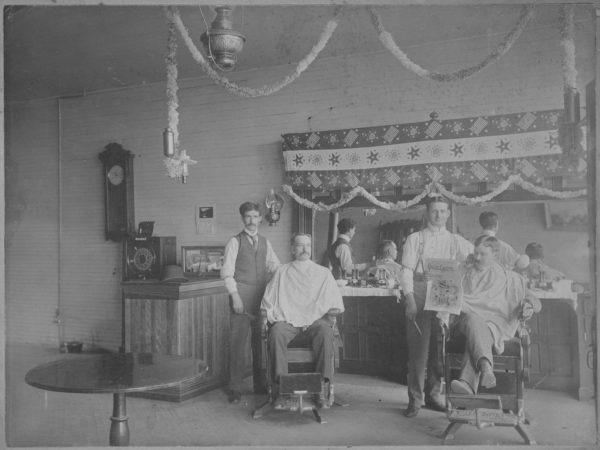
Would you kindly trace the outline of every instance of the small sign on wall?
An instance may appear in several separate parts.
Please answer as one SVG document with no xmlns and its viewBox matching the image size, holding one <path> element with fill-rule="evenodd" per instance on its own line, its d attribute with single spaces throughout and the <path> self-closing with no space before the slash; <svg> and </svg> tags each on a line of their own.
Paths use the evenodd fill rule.
<svg viewBox="0 0 600 450">
<path fill-rule="evenodd" d="M 196 234 L 215 234 L 215 213 L 214 206 L 197 206 L 195 212 L 196 230 Z"/>
</svg>

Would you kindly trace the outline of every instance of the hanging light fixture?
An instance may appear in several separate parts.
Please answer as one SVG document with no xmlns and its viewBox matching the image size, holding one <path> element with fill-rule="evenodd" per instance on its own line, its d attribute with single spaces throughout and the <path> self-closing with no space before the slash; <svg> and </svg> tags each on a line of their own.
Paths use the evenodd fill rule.
<svg viewBox="0 0 600 450">
<path fill-rule="evenodd" d="M 246 39 L 244 35 L 232 29 L 232 14 L 233 8 L 229 6 L 219 6 L 214 8 L 216 14 L 209 29 L 201 35 L 200 39 L 204 46 L 207 55 L 217 68 L 223 71 L 229 71 L 233 69 L 237 60 L 237 55 L 243 48 L 244 43 Z"/>
<path fill-rule="evenodd" d="M 274 189 L 271 189 L 265 200 L 265 204 L 268 208 L 268 212 L 266 218 L 270 226 L 274 226 L 280 219 L 280 212 L 283 207 L 285 202 L 282 196 L 276 193 L 275 193 Z"/>
</svg>

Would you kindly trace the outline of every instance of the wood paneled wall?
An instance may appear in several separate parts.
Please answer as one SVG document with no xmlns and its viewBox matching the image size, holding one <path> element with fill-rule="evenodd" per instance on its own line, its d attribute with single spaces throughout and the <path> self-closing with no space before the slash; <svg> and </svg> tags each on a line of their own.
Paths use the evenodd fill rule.
<svg viewBox="0 0 600 450">
<path fill-rule="evenodd" d="M 184 186 L 164 175 L 161 133 L 167 122 L 165 87 L 163 83 L 61 100 L 60 137 L 58 133 L 57 100 L 7 106 L 7 179 L 11 179 L 7 193 L 7 307 L 9 338 L 22 342 L 51 343 L 57 339 L 57 326 L 52 321 L 58 303 L 63 314 L 65 337 L 117 349 L 120 338 L 120 245 L 103 239 L 102 168 L 97 156 L 106 144 L 116 141 L 134 153 L 136 221 L 155 220 L 155 236 L 175 235 L 178 246 L 222 244 L 241 227 L 237 209 L 242 200 L 263 201 L 270 188 L 278 188 L 284 180 L 279 137 L 283 133 L 379 125 L 427 120 L 431 111 L 437 111 L 441 119 L 562 107 L 562 79 L 557 29 L 528 27 L 512 50 L 496 64 L 464 82 L 440 83 L 419 79 L 386 52 L 317 59 L 296 82 L 270 97 L 251 99 L 234 96 L 204 77 L 180 80 L 179 101 L 181 145 L 198 164 L 190 167 L 189 181 Z M 487 39 L 476 38 L 468 40 L 424 44 L 411 50 L 412 58 L 433 70 L 450 71 L 478 63 L 491 50 Z M 577 33 L 577 65 L 582 86 L 593 77 L 593 31 L 590 23 L 581 23 Z M 262 230 L 284 262 L 290 259 L 288 245 L 292 221 L 290 199 L 276 228 L 264 224 Z M 233 81 L 250 86 L 263 86 L 292 72 L 293 65 L 227 74 Z M 215 206 L 215 232 L 197 235 L 194 217 L 196 206 Z M 182 45 L 178 58 L 190 58 Z M 59 211 L 58 190 L 62 192 Z"/>
</svg>

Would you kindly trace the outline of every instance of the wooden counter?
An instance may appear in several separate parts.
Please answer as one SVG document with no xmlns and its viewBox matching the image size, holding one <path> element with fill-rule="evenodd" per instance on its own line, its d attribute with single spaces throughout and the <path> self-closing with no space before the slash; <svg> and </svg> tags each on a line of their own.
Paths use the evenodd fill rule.
<svg viewBox="0 0 600 450">
<path fill-rule="evenodd" d="M 572 291 L 572 280 L 562 280 L 553 284 L 552 290 L 531 290 L 542 301 L 542 309 L 539 314 L 535 314 L 528 323 L 531 330 L 531 366 L 529 387 L 558 390 L 569 392 L 581 400 L 586 400 L 594 397 L 593 366 L 593 359 L 590 355 L 592 344 L 593 303 L 589 295 L 579 295 Z"/>
<path fill-rule="evenodd" d="M 345 373 L 354 373 L 381 376 L 406 384 L 407 351 L 405 333 L 404 303 L 401 299 L 401 291 L 397 289 L 376 288 L 368 287 L 362 288 L 345 286 L 340 288 L 344 301 L 345 311 L 338 323 L 343 340 L 338 371 Z"/>
<path fill-rule="evenodd" d="M 161 282 L 154 280 L 126 281 L 122 283 L 123 309 L 122 345 L 127 352 L 148 352 L 192 357 L 204 360 L 208 366 L 208 373 L 202 378 L 173 387 L 140 393 L 139 396 L 164 400 L 181 401 L 215 388 L 226 383 L 228 379 L 229 337 L 229 298 L 222 279 L 197 279 L 185 283 Z"/>
</svg>

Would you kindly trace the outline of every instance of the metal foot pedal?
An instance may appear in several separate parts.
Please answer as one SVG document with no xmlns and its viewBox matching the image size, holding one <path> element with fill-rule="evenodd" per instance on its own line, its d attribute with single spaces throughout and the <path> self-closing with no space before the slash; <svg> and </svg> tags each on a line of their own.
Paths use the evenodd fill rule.
<svg viewBox="0 0 600 450">
<path fill-rule="evenodd" d="M 311 411 L 319 423 L 326 423 L 321 416 L 316 406 L 304 405 L 304 396 L 309 394 L 316 395 L 320 395 L 322 391 L 322 377 L 320 373 L 298 373 L 292 374 L 280 375 L 279 380 L 279 393 L 285 395 L 289 395 L 296 399 L 298 404 L 298 412 L 302 413 L 306 411 Z"/>
</svg>

